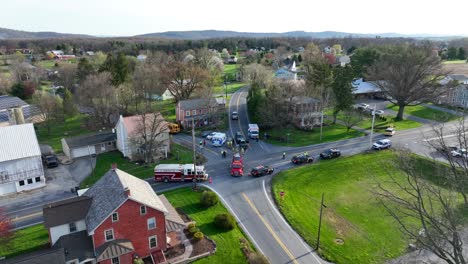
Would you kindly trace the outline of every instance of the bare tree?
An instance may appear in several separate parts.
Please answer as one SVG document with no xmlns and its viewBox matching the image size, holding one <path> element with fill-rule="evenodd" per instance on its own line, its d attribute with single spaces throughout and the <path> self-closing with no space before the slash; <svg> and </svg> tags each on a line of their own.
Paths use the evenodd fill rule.
<svg viewBox="0 0 468 264">
<path fill-rule="evenodd" d="M 114 88 L 111 83 L 111 75 L 107 72 L 103 72 L 98 74 L 88 76 L 81 86 L 78 92 L 80 104 L 89 108 L 92 109 L 92 113 L 97 125 L 105 127 L 112 127 L 118 115 L 118 111 L 117 100 Z"/>
<path fill-rule="evenodd" d="M 418 246 L 431 252 L 448 263 L 453 264 L 462 264 L 466 263 L 463 254 L 463 249 L 462 232 L 464 228 L 462 212 L 457 206 L 457 194 L 447 185 L 442 187 L 429 183 L 426 179 L 427 175 L 423 174 L 422 166 L 420 162 L 414 160 L 411 153 L 402 151 L 398 153 L 392 165 L 393 167 L 395 163 L 404 174 L 404 180 L 400 179 L 396 176 L 390 175 L 391 181 L 378 184 L 378 190 L 374 192 L 377 198 L 399 225 L 403 233 L 415 241 Z M 429 161 L 434 168 L 433 173 L 436 177 L 443 177 L 447 169 L 436 162 Z"/>
<path fill-rule="evenodd" d="M 161 79 L 162 83 L 166 86 L 169 91 L 174 97 L 176 102 L 190 98 L 193 92 L 200 89 L 206 87 L 206 83 L 209 79 L 209 72 L 206 70 L 192 63 L 186 63 L 179 61 L 173 60 L 165 65 L 161 65 Z"/>
<path fill-rule="evenodd" d="M 146 98 L 150 98 L 154 95 L 162 95 L 166 88 L 163 84 L 161 80 L 161 72 L 159 68 L 155 65 L 147 63 L 142 63 L 137 65 L 133 75 L 133 99 L 135 107 L 135 111 L 138 112 L 138 105 Z"/>
<path fill-rule="evenodd" d="M 60 64 L 60 68 L 58 70 L 58 82 L 62 85 L 67 89 L 71 91 L 72 91 L 74 86 L 76 82 L 77 76 L 78 71 L 77 64 L 65 63 L 64 64 Z"/>
<path fill-rule="evenodd" d="M 343 112 L 343 116 L 342 121 L 347 129 L 347 132 L 354 126 L 356 125 L 363 120 L 364 120 L 364 116 L 363 113 L 357 110 L 353 109 L 348 109 Z"/>
<path fill-rule="evenodd" d="M 6 215 L 5 211 L 1 208 L 0 209 L 0 243 L 3 247 L 7 247 L 7 249 L 10 245 L 11 240 L 14 236 L 14 233 L 12 229 L 11 219 Z"/>
<path fill-rule="evenodd" d="M 430 49 L 424 47 L 408 45 L 396 45 L 388 48 L 368 70 L 367 76 L 389 97 L 391 102 L 398 106 L 399 108 L 396 118 L 398 120 L 402 120 L 405 106 L 410 105 L 416 105 L 430 100 L 441 94 L 441 86 L 439 82 L 447 73 L 443 68 L 439 57 L 434 55 Z"/>
<path fill-rule="evenodd" d="M 36 92 L 33 96 L 33 103 L 37 108 L 39 110 L 41 118 L 45 125 L 47 129 L 48 134 L 50 134 L 51 127 L 53 123 L 63 118 L 62 112 L 63 113 L 62 109 L 63 105 L 62 100 L 59 96 L 56 96 L 49 93 L 40 91 L 36 91 Z"/>
</svg>

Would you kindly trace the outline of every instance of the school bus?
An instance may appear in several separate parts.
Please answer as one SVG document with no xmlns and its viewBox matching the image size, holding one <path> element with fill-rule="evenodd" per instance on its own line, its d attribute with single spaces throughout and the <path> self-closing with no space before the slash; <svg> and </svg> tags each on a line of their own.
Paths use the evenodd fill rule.
<svg viewBox="0 0 468 264">
<path fill-rule="evenodd" d="M 169 123 L 168 126 L 169 129 L 169 133 L 174 134 L 178 133 L 180 132 L 180 128 L 179 124 L 173 123 Z"/>
</svg>

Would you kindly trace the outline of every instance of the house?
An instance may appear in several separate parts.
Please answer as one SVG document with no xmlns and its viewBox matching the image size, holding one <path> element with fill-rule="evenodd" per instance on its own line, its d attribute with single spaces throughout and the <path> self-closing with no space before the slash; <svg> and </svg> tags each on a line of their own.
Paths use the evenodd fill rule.
<svg viewBox="0 0 468 264">
<path fill-rule="evenodd" d="M 164 100 L 170 100 L 174 99 L 174 97 L 168 89 L 166 89 L 164 93 L 161 96 L 163 101 Z"/>
<path fill-rule="evenodd" d="M 211 98 L 207 99 L 192 99 L 179 101 L 176 106 L 176 121 L 181 125 L 186 128 L 191 127 L 193 121 L 196 127 L 198 127 L 215 124 L 215 123 L 219 122 L 221 115 L 225 113 L 225 109 L 226 103 L 224 98 Z"/>
<path fill-rule="evenodd" d="M 124 157 L 127 157 L 132 160 L 135 160 L 139 158 L 142 151 L 141 146 L 142 143 L 140 139 L 142 137 L 143 121 L 143 117 L 139 115 L 124 117 L 121 114 L 115 128 L 116 134 L 116 148 L 122 153 Z M 147 133 L 148 135 L 152 134 L 156 136 L 155 140 L 158 146 L 157 156 L 156 158 L 165 157 L 170 150 L 170 143 L 169 130 L 167 124 L 162 115 L 158 114 L 146 114 L 144 120 L 146 124 Z M 151 133 L 151 127 L 155 128 Z"/>
<path fill-rule="evenodd" d="M 320 100 L 311 97 L 301 96 L 296 96 L 291 98 L 290 105 L 291 109 L 290 114 L 290 119 L 297 127 L 304 128 L 311 128 L 320 124 L 321 115 L 320 110 Z"/>
<path fill-rule="evenodd" d="M 361 78 L 357 79 L 352 82 L 353 90 L 353 95 L 357 98 L 366 98 L 375 97 L 380 98 L 384 97 L 384 95 L 380 88 L 378 86 L 371 82 L 367 82 Z"/>
<path fill-rule="evenodd" d="M 451 88 L 448 89 L 446 93 L 439 98 L 439 103 L 447 104 L 448 105 L 457 107 L 468 108 L 468 84 L 459 84 L 458 86 Z"/>
<path fill-rule="evenodd" d="M 40 149 L 34 128 L 32 124 L 21 124 L 3 127 L 0 127 L 0 196 L 34 189 L 42 187 L 46 185 Z"/>
<path fill-rule="evenodd" d="M 39 110 L 35 107 L 30 105 L 24 101 L 17 97 L 6 95 L 0 95 L 0 127 L 5 126 L 12 125 L 23 122 L 39 122 L 41 118 L 40 119 Z"/>
<path fill-rule="evenodd" d="M 447 80 L 448 81 L 447 83 L 451 81 L 456 81 L 460 84 L 468 84 L 468 76 L 461 74 L 450 74 L 443 80 Z"/>
<path fill-rule="evenodd" d="M 336 64 L 337 60 L 335 55 L 331 53 L 323 53 L 323 57 L 327 60 L 328 64 L 332 65 Z"/>
<path fill-rule="evenodd" d="M 65 155 L 71 160 L 75 158 L 97 154 L 111 151 L 116 150 L 116 137 L 115 133 L 109 132 L 102 132 L 104 133 L 99 133 L 88 135 L 79 136 L 70 138 L 61 138 L 62 149 Z"/>
<path fill-rule="evenodd" d="M 337 63 L 341 66 L 343 67 L 350 63 L 351 61 L 349 56 L 345 55 L 341 56 L 340 55 L 337 59 Z"/>
<path fill-rule="evenodd" d="M 275 77 L 284 80 L 297 80 L 297 72 L 296 63 L 294 60 L 291 65 L 278 69 L 275 73 Z"/>
<path fill-rule="evenodd" d="M 171 245 L 181 243 L 177 235 L 187 226 L 164 196 L 157 196 L 148 182 L 135 177 L 114 167 L 110 170 L 81 196 L 49 204 L 43 207 L 44 226 L 48 229 L 51 247 L 55 249 L 65 249 L 65 263 L 83 263 L 124 264 L 131 263 L 135 257 L 144 258 L 150 256 L 158 263 L 166 262 L 163 252 Z"/>
</svg>

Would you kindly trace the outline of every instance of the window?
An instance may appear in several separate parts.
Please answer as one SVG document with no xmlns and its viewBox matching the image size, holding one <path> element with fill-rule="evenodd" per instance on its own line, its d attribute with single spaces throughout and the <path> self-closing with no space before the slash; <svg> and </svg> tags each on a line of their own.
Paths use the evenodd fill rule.
<svg viewBox="0 0 468 264">
<path fill-rule="evenodd" d="M 116 257 L 112 258 L 112 264 L 120 264 L 119 259 L 119 257 Z"/>
<path fill-rule="evenodd" d="M 119 220 L 119 216 L 117 212 L 114 212 L 112 215 L 112 222 L 117 222 Z"/>
<path fill-rule="evenodd" d="M 156 222 L 154 216 L 153 218 L 149 218 L 147 221 L 148 230 L 155 229 L 156 227 Z"/>
<path fill-rule="evenodd" d="M 40 177 L 36 177 L 35 180 L 35 182 L 40 182 L 41 180 L 41 178 Z"/>
<path fill-rule="evenodd" d="M 19 185 L 22 186 L 26 185 L 25 184 L 25 182 L 26 181 L 23 180 L 19 181 Z"/>
<path fill-rule="evenodd" d="M 157 247 L 157 238 L 156 236 L 152 236 L 150 237 L 149 238 L 149 248 L 152 249 Z"/>
<path fill-rule="evenodd" d="M 192 110 L 192 115 L 196 115 L 197 113 L 197 111 L 196 110 Z"/>
<path fill-rule="evenodd" d="M 108 241 L 113 240 L 114 238 L 114 234 L 112 229 L 108 230 L 106 230 L 105 233 L 105 240 Z"/>
<path fill-rule="evenodd" d="M 190 116 L 190 111 L 186 111 L 186 116 Z"/>
<path fill-rule="evenodd" d="M 75 222 L 71 222 L 73 223 L 69 223 L 69 232 L 72 233 L 77 231 L 77 228 Z"/>
<path fill-rule="evenodd" d="M 27 183 L 30 184 L 31 184 L 33 183 L 33 179 L 31 178 L 29 179 L 27 179 Z"/>
<path fill-rule="evenodd" d="M 140 205 L 140 215 L 145 215 L 146 213 L 146 206 L 142 205 L 141 207 Z"/>
</svg>

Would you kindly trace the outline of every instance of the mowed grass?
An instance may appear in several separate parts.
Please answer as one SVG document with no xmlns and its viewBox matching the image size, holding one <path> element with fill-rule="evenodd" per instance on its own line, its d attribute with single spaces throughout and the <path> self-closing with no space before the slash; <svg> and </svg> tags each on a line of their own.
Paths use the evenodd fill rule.
<svg viewBox="0 0 468 264">
<path fill-rule="evenodd" d="M 391 151 L 381 151 L 326 161 L 282 172 L 273 178 L 273 192 L 282 212 L 293 227 L 312 247 L 316 246 L 321 196 L 324 192 L 324 207 L 320 246 L 320 253 L 329 260 L 335 263 L 383 263 L 389 259 L 395 258 L 405 253 L 409 241 L 401 233 L 398 225 L 388 213 L 382 205 L 378 203 L 372 191 L 377 189 L 377 183 L 388 184 L 391 175 L 401 183 L 406 184 L 404 174 L 392 165 L 396 154 Z M 415 162 L 424 175 L 428 175 L 428 179 L 433 182 L 437 181 L 434 171 L 434 165 L 425 159 L 415 156 Z M 281 191 L 286 192 L 283 200 L 278 196 Z M 344 244 L 337 243 L 335 239 L 342 239 Z"/>
<path fill-rule="evenodd" d="M 58 61 L 56 61 L 52 59 L 53 60 L 42 60 L 38 62 L 37 61 L 37 66 L 42 67 L 40 68 L 51 69 L 55 68 L 55 63 Z"/>
<path fill-rule="evenodd" d="M 198 228 L 207 236 L 216 242 L 217 246 L 217 250 L 215 254 L 206 258 L 199 260 L 193 263 L 221 263 L 228 264 L 247 263 L 246 258 L 240 248 L 240 239 L 242 238 L 247 239 L 238 227 L 230 231 L 222 230 L 215 226 L 213 222 L 216 215 L 222 213 L 228 213 L 227 209 L 220 203 L 212 207 L 208 208 L 203 207 L 200 203 L 201 192 L 193 192 L 189 187 L 165 192 L 163 193 L 175 208 L 179 208 L 193 220 L 195 221 Z"/>
<path fill-rule="evenodd" d="M 240 82 L 232 82 L 228 84 L 225 90 L 224 85 L 222 85 L 214 87 L 214 93 L 219 94 L 225 94 L 227 89 L 227 93 L 233 93 L 245 86 L 246 86 L 246 83 Z"/>
<path fill-rule="evenodd" d="M 155 111 L 159 111 L 162 114 L 166 121 L 171 122 L 175 122 L 176 120 L 176 113 L 175 109 L 176 105 L 174 101 L 170 100 L 166 100 L 164 101 L 155 101 L 153 104 Z"/>
<path fill-rule="evenodd" d="M 44 124 L 38 124 L 36 133 L 40 144 L 46 144 L 51 146 L 56 153 L 61 153 L 62 151 L 61 138 L 72 137 L 80 135 L 92 133 L 92 131 L 86 128 L 85 123 L 87 116 L 81 114 L 66 119 L 62 122 L 52 123 L 49 135 L 47 128 Z"/>
<path fill-rule="evenodd" d="M 387 120 L 382 120 L 376 117 L 374 123 L 374 132 L 384 132 L 387 127 L 394 127 L 397 131 L 415 128 L 422 126 L 422 124 L 418 122 L 406 119 L 398 121 L 393 117 L 386 115 Z M 356 125 L 361 128 L 370 130 L 372 126 L 372 118 L 367 118 L 363 121 Z"/>
<path fill-rule="evenodd" d="M 444 122 L 453 120 L 457 119 L 457 116 L 452 114 L 448 113 L 442 111 L 429 108 L 422 105 L 417 105 L 415 106 L 406 106 L 404 110 L 405 114 L 414 116 L 422 118 L 436 121 L 440 122 Z M 390 104 L 386 107 L 394 111 L 398 111 L 399 107 L 396 105 Z"/>
<path fill-rule="evenodd" d="M 3 244 L 0 245 L 0 257 L 4 257 L 8 258 L 34 251 L 45 248 L 47 247 L 49 238 L 48 233 L 44 226 L 41 224 L 39 224 L 15 231 L 15 234 L 8 248 Z"/>
<path fill-rule="evenodd" d="M 116 163 L 118 168 L 136 177 L 143 179 L 154 177 L 154 167 L 158 164 L 178 164 L 193 163 L 193 153 L 187 148 L 178 144 L 172 143 L 171 146 L 171 150 L 172 154 L 170 154 L 169 158 L 153 164 L 145 165 L 139 165 L 124 158 L 120 152 L 116 151 L 104 153 L 97 156 L 96 163 L 93 173 L 84 180 L 80 185 L 82 188 L 89 187 L 97 181 L 111 168 L 113 163 Z M 179 160 L 177 159 L 177 155 L 179 155 Z"/>
<path fill-rule="evenodd" d="M 270 136 L 266 142 L 276 145 L 287 146 L 291 146 L 295 147 L 304 146 L 326 142 L 348 139 L 357 137 L 364 136 L 364 133 L 351 129 L 350 129 L 348 133 L 346 127 L 337 124 L 331 125 L 323 126 L 323 131 L 322 140 L 320 140 L 320 127 L 315 128 L 311 131 L 300 130 L 294 127 L 279 129 L 273 129 L 265 131 L 261 131 L 260 135 L 263 139 L 265 132 Z M 288 140 L 281 140 L 276 137 L 281 137 Z M 289 133 L 289 136 L 286 135 Z"/>
</svg>

